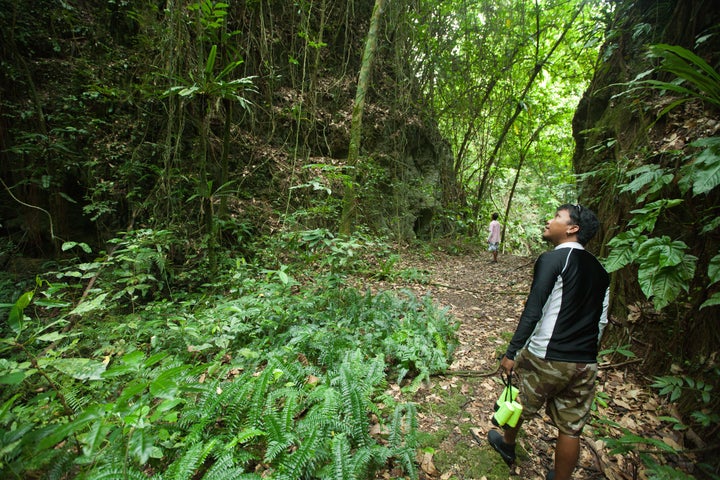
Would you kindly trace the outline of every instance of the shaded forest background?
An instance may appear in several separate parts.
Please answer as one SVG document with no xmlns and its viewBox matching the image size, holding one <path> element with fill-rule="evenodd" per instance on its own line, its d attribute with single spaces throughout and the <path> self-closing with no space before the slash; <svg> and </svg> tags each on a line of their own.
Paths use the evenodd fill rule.
<svg viewBox="0 0 720 480">
<path fill-rule="evenodd" d="M 0 172 L 1 264 L 10 273 L 40 272 L 41 261 L 68 258 L 70 245 L 86 247 L 79 260 L 92 259 L 90 252 L 112 251 L 113 240 L 127 232 L 165 232 L 169 263 L 192 274 L 182 277 L 182 288 L 196 288 L 231 262 L 254 260 L 258 238 L 298 231 L 305 241 L 339 239 L 344 212 L 352 211 L 351 232 L 402 244 L 431 244 L 449 251 L 483 243 L 489 213 L 501 212 L 507 251 L 530 255 L 545 248 L 536 239 L 542 220 L 558 203 L 578 201 L 598 212 L 604 228 L 589 247 L 613 268 L 613 322 L 608 341 L 621 357 L 626 346 L 642 359 L 641 369 L 649 375 L 673 374 L 719 388 L 718 358 L 719 174 L 720 86 L 686 80 L 687 91 L 675 91 L 679 74 L 666 66 L 673 54 L 649 48 L 659 44 L 684 47 L 716 71 L 720 55 L 720 8 L 711 0 L 588 2 L 385 2 L 379 1 L 227 2 L 171 0 L 50 1 L 20 2 L 0 0 L 1 51 Z M 718 438 L 718 398 L 708 402 L 684 395 L 680 408 L 687 416 L 701 405 L 710 420 L 701 424 L 702 438 Z M 370 82 L 361 112 L 358 108 L 358 77 L 368 67 Z M 373 18 L 377 27 L 374 56 L 366 57 Z M 360 128 L 359 156 L 351 156 L 353 126 Z M 4 283 L 3 293 L 17 296 L 13 277 Z M 285 252 L 277 251 L 273 268 L 281 269 Z"/>
</svg>

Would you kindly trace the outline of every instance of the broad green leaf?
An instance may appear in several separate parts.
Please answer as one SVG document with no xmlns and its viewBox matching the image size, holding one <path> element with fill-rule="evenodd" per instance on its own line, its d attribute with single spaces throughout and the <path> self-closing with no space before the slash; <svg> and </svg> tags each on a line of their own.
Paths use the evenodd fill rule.
<svg viewBox="0 0 720 480">
<path fill-rule="evenodd" d="M 18 393 L 11 397 L 0 406 L 0 423 L 4 422 L 6 416 L 12 407 L 15 401 L 21 395 Z"/>
<path fill-rule="evenodd" d="M 87 433 L 82 437 L 83 453 L 87 456 L 91 456 L 98 452 L 107 438 L 108 432 L 110 431 L 111 427 L 105 424 L 104 419 L 99 419 L 91 425 Z"/>
<path fill-rule="evenodd" d="M 720 183 L 720 156 L 717 152 L 719 147 L 715 144 L 714 148 L 707 148 L 700 153 L 693 164 L 694 168 L 693 181 L 693 195 L 695 196 L 709 192 L 717 187 Z"/>
<path fill-rule="evenodd" d="M 74 433 L 80 431 L 84 426 L 93 421 L 100 419 L 104 416 L 104 411 L 102 407 L 98 405 L 93 405 L 82 412 L 73 420 L 67 423 L 61 424 L 56 424 L 51 427 L 47 435 L 40 440 L 36 446 L 37 451 L 44 451 L 63 440 Z"/>
<path fill-rule="evenodd" d="M 103 302 L 108 293 L 102 293 L 96 297 L 91 300 L 82 302 L 75 307 L 68 315 L 82 315 L 98 309 L 102 307 Z"/>
<path fill-rule="evenodd" d="M 114 410 L 118 412 L 126 411 L 125 409 L 129 408 L 132 399 L 137 395 L 144 392 L 147 387 L 147 381 L 140 379 L 134 379 L 127 384 L 114 403 Z"/>
<path fill-rule="evenodd" d="M 129 447 L 131 455 L 141 464 L 144 465 L 150 457 L 152 453 L 154 445 L 154 438 L 148 429 L 141 428 L 134 430 L 129 442 Z"/>
<path fill-rule="evenodd" d="M 212 76 L 212 72 L 214 68 L 215 61 L 217 52 L 217 45 L 212 45 L 211 50 L 208 56 L 205 68 L 205 72 L 206 78 L 210 78 Z"/>
<path fill-rule="evenodd" d="M 63 251 L 66 251 L 71 249 L 77 245 L 77 242 L 74 242 L 70 241 L 68 242 L 64 242 L 61 247 L 62 252 Z"/>
<path fill-rule="evenodd" d="M 79 246 L 84 252 L 88 253 L 92 253 L 92 251 L 90 247 L 85 243 L 81 242 L 67 241 L 69 242 L 64 242 L 61 247 L 62 251 L 67 251 L 77 246 Z"/>
<path fill-rule="evenodd" d="M 623 186 L 620 190 L 621 192 L 636 193 L 647 187 L 646 191 L 637 197 L 637 202 L 643 202 L 648 195 L 659 191 L 666 185 L 672 182 L 673 176 L 668 170 L 653 164 L 643 166 L 626 173 L 630 177 L 636 176 L 633 181 Z"/>
<path fill-rule="evenodd" d="M 42 307 L 55 308 L 62 308 L 70 306 L 71 304 L 70 302 L 63 300 L 51 298 L 36 298 L 34 304 Z"/>
<path fill-rule="evenodd" d="M 185 400 L 178 398 L 174 398 L 165 400 L 159 404 L 150 419 L 151 422 L 155 422 L 159 419 L 164 417 L 167 422 L 168 421 L 166 413 L 172 410 L 177 406 L 185 403 Z M 177 415 L 177 412 L 173 412 L 171 413 Z"/>
<path fill-rule="evenodd" d="M 616 271 L 632 263 L 636 257 L 636 250 L 634 247 L 634 243 L 626 242 L 628 243 L 619 243 L 615 246 L 612 247 L 608 256 L 603 262 L 604 266 L 609 273 Z"/>
<path fill-rule="evenodd" d="M 707 307 L 720 305 L 720 292 L 715 292 L 710 298 L 701 304 L 700 309 L 706 308 Z"/>
<path fill-rule="evenodd" d="M 192 85 L 194 86 L 183 88 L 179 91 L 178 90 L 178 95 L 185 97 L 186 96 L 192 96 L 195 92 L 199 90 L 199 87 Z"/>
<path fill-rule="evenodd" d="M 711 285 L 719 281 L 720 281 L 720 254 L 716 254 L 710 261 L 708 267 L 708 276 L 710 281 L 709 285 Z"/>
<path fill-rule="evenodd" d="M 633 216 L 628 225 L 634 225 L 644 231 L 651 232 L 654 230 L 657 219 L 662 214 L 664 210 L 680 205 L 683 201 L 682 199 L 662 199 L 650 203 L 638 209 L 633 210 L 630 212 Z"/>
<path fill-rule="evenodd" d="M 155 396 L 161 398 L 170 399 L 174 398 L 183 382 L 184 374 L 190 367 L 186 365 L 181 365 L 164 371 L 150 384 L 150 392 Z"/>
<path fill-rule="evenodd" d="M 26 375 L 26 371 L 16 371 L 11 373 L 0 376 L 0 384 L 7 385 L 17 385 L 21 383 L 25 379 Z"/>
<path fill-rule="evenodd" d="M 144 363 L 144 366 L 149 368 L 150 367 L 158 363 L 164 359 L 168 357 L 168 354 L 164 352 L 160 352 L 150 356 Z"/>
<path fill-rule="evenodd" d="M 646 297 L 653 300 L 654 305 L 657 310 L 660 310 L 676 299 L 681 292 L 688 290 L 689 281 L 694 275 L 697 258 L 690 255 L 685 255 L 681 263 L 677 265 L 664 267 L 658 267 L 656 262 L 648 261 L 640 262 L 638 273 L 638 280 L 642 290 Z"/>
<path fill-rule="evenodd" d="M 663 44 L 651 46 L 651 54 L 664 59 L 658 69 L 677 75 L 676 83 L 690 83 L 694 88 L 688 96 L 694 98 L 698 98 L 716 105 L 720 105 L 720 75 L 706 62 L 701 58 L 690 51 L 678 46 Z"/>
<path fill-rule="evenodd" d="M 145 358 L 145 354 L 138 350 L 136 350 L 126 354 L 122 357 L 122 362 L 128 366 L 139 367 Z"/>
<path fill-rule="evenodd" d="M 653 267 L 658 268 L 671 267 L 682 263 L 686 251 L 688 247 L 683 241 L 674 241 L 668 236 L 652 237 L 638 246 L 638 257 L 642 258 L 645 264 L 652 264 Z"/>
<path fill-rule="evenodd" d="M 21 333 L 24 327 L 24 310 L 30 303 L 34 295 L 34 291 L 28 291 L 21 295 L 12 307 L 8 317 L 8 324 L 17 335 Z"/>
<path fill-rule="evenodd" d="M 64 338 L 68 337 L 68 335 L 60 332 L 51 332 L 37 337 L 38 342 L 39 341 L 50 342 L 55 342 Z"/>
<path fill-rule="evenodd" d="M 85 358 L 61 358 L 43 361 L 41 366 L 45 365 L 50 366 L 67 375 L 79 380 L 100 380 L 106 368 L 106 363 Z"/>
</svg>

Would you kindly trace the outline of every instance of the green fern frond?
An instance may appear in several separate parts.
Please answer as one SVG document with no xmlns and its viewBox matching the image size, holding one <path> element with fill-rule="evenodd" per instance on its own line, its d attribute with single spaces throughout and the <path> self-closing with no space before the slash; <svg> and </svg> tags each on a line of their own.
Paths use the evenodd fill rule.
<svg viewBox="0 0 720 480">
<path fill-rule="evenodd" d="M 371 387 L 375 387 L 382 385 L 386 382 L 386 375 L 385 371 L 386 367 L 383 357 L 379 355 L 369 360 L 369 363 L 367 364 L 365 376 L 365 383 Z"/>
<path fill-rule="evenodd" d="M 234 439 L 234 444 L 244 444 L 249 442 L 249 441 L 259 437 L 265 436 L 267 434 L 264 431 L 253 427 L 250 427 L 242 430 Z"/>
<path fill-rule="evenodd" d="M 319 453 L 323 451 L 322 442 L 324 441 L 317 428 L 310 431 L 308 436 L 302 440 L 297 449 L 289 455 L 284 457 L 278 468 L 278 474 L 276 478 L 279 480 L 296 480 L 312 475 L 315 465 L 317 465 L 320 457 Z"/>
<path fill-rule="evenodd" d="M 286 428 L 281 416 L 277 412 L 273 411 L 265 415 L 264 420 L 268 443 L 264 458 L 264 462 L 273 463 L 281 454 L 288 450 L 290 446 L 294 445 L 295 441 L 294 428 Z"/>
<path fill-rule="evenodd" d="M 207 444 L 199 443 L 193 445 L 179 458 L 172 463 L 168 468 L 164 477 L 167 480 L 188 480 L 193 478 L 197 470 L 202 464 L 215 447 L 215 440 L 210 440 Z"/>
<path fill-rule="evenodd" d="M 125 468 L 118 466 L 108 466 L 90 472 L 80 477 L 83 480 L 147 480 L 148 477 L 142 472 L 131 467 Z"/>
<path fill-rule="evenodd" d="M 303 386 L 307 378 L 310 373 L 316 374 L 319 372 L 313 372 L 309 366 L 297 361 L 283 361 L 281 368 L 283 372 L 282 381 L 286 384 L 292 384 L 299 388 Z"/>
<path fill-rule="evenodd" d="M 390 450 L 384 446 L 376 444 L 360 448 L 353 452 L 351 460 L 352 464 L 352 471 L 355 478 L 363 479 L 373 477 L 372 473 L 385 464 L 391 455 Z"/>
<path fill-rule="evenodd" d="M 416 443 L 418 425 L 417 418 L 417 407 L 414 403 L 398 404 L 394 410 L 389 435 L 389 443 L 392 448 L 400 447 L 404 444 L 414 448 Z"/>
<path fill-rule="evenodd" d="M 208 425 L 214 424 L 223 413 L 222 397 L 217 394 L 217 389 L 221 386 L 219 382 L 203 385 L 201 393 L 198 397 L 197 401 L 189 404 L 183 409 L 179 424 L 181 428 L 188 431 L 186 438 L 187 443 L 195 443 L 201 440 L 207 436 L 207 429 Z"/>
<path fill-rule="evenodd" d="M 222 392 L 218 397 L 223 409 L 224 422 L 228 427 L 230 431 L 236 431 L 242 429 L 244 425 L 249 425 L 248 418 L 248 406 L 253 387 L 253 378 L 248 374 L 243 374 L 232 382 L 226 382 L 221 385 Z"/>
<path fill-rule="evenodd" d="M 389 437 L 390 451 L 393 457 L 397 458 L 398 462 L 402 465 L 405 471 L 413 479 L 417 478 L 416 464 L 415 460 L 417 444 L 417 431 L 418 427 L 417 418 L 417 408 L 415 404 L 408 403 L 396 406 L 391 424 Z"/>
<path fill-rule="evenodd" d="M 63 396 L 66 402 L 75 413 L 79 412 L 90 403 L 92 396 L 88 394 L 83 384 L 79 385 L 75 383 L 64 382 L 60 387 Z"/>
<path fill-rule="evenodd" d="M 367 445 L 369 438 L 369 431 L 368 406 L 370 402 L 367 396 L 364 385 L 354 376 L 349 365 L 345 362 L 340 368 L 339 376 L 337 378 L 338 386 L 341 396 L 341 402 L 343 406 L 343 414 L 352 431 L 353 440 L 358 444 L 363 446 Z"/>
<path fill-rule="evenodd" d="M 252 462 L 258 462 L 261 458 L 253 452 L 246 450 L 234 450 L 234 460 L 236 465 L 246 467 Z"/>
<path fill-rule="evenodd" d="M 202 480 L 223 480 L 260 479 L 259 475 L 246 473 L 242 467 L 237 465 L 231 453 L 227 452 L 217 458 L 213 465 L 208 470 L 202 478 Z"/>
<path fill-rule="evenodd" d="M 247 410 L 248 412 L 247 426 L 261 427 L 261 423 L 260 419 L 263 414 L 270 385 L 273 380 L 273 368 L 270 362 L 266 367 L 257 377 L 253 377 L 252 387 L 254 388 Z"/>
<path fill-rule="evenodd" d="M 53 460 L 50 468 L 46 476 L 47 480 L 61 480 L 67 478 L 67 477 L 73 466 L 75 457 L 71 452 L 62 450 L 60 450 Z"/>
<path fill-rule="evenodd" d="M 346 435 L 336 435 L 332 441 L 332 470 L 334 480 L 350 480 L 356 478 L 354 474 L 351 455 L 351 447 Z"/>
<path fill-rule="evenodd" d="M 314 390 L 306 399 L 306 403 L 309 407 L 305 415 L 303 420 L 315 424 L 322 425 L 327 431 L 351 433 L 347 425 L 341 417 L 343 406 L 341 400 L 341 396 L 335 388 L 323 385 Z"/>
</svg>

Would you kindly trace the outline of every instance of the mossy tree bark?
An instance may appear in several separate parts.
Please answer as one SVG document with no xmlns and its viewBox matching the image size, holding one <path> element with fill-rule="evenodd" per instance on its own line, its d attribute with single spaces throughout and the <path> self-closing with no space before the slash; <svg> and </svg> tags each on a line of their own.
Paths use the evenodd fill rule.
<svg viewBox="0 0 720 480">
<path fill-rule="evenodd" d="M 376 0 L 371 19 L 359 75 L 352 117 L 347 164 L 350 170 L 343 201 L 343 209 L 339 229 L 341 234 L 350 234 L 356 217 L 356 193 L 355 189 L 356 177 L 354 168 L 359 162 L 363 112 L 367 88 L 368 88 L 373 57 L 377 46 L 377 34 L 384 4 L 384 0 Z"/>
</svg>

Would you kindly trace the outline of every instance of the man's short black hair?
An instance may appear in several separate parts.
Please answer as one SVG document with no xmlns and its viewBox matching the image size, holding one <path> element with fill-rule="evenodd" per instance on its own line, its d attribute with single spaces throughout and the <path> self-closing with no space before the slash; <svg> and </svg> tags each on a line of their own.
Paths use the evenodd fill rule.
<svg viewBox="0 0 720 480">
<path fill-rule="evenodd" d="M 499 214 L 497 213 L 493 213 L 491 217 L 493 220 L 497 220 L 499 216 Z"/>
<path fill-rule="evenodd" d="M 587 208 L 579 204 L 563 204 L 556 210 L 567 210 L 572 223 L 570 224 L 580 226 L 577 235 L 578 242 L 584 246 L 593 238 L 599 229 L 600 223 L 594 212 Z"/>
</svg>

